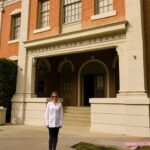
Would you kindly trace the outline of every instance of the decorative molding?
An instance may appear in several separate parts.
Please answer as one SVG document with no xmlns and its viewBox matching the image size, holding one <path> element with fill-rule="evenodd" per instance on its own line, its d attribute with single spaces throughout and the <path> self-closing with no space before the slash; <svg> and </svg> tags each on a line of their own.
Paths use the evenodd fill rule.
<svg viewBox="0 0 150 150">
<path fill-rule="evenodd" d="M 75 31 L 81 30 L 81 22 L 74 22 L 76 23 L 63 24 L 61 27 L 61 32 L 63 33 L 67 33 Z"/>
<path fill-rule="evenodd" d="M 18 56 L 13 56 L 15 55 L 11 56 L 10 55 L 9 59 L 14 61 L 18 60 Z"/>
<path fill-rule="evenodd" d="M 22 0 L 5 0 L 4 3 L 4 7 L 14 4 L 20 2 L 22 2 Z"/>
<path fill-rule="evenodd" d="M 10 16 L 15 15 L 21 13 L 21 9 L 16 9 L 12 11 L 9 15 L 12 15 Z"/>
<path fill-rule="evenodd" d="M 93 28 L 81 30 L 82 31 L 76 31 L 68 33 L 60 34 L 53 36 L 52 36 L 45 38 L 32 40 L 24 41 L 24 44 L 25 48 L 30 48 L 42 46 L 61 43 L 67 42 L 72 40 L 73 41 L 78 41 L 79 39 L 79 38 L 83 40 L 95 37 L 101 37 L 107 35 L 107 36 L 110 35 L 122 34 L 126 32 L 127 26 L 126 27 L 127 21 L 121 21 L 123 22 L 119 22 L 111 24 L 101 26 Z"/>
<path fill-rule="evenodd" d="M 47 31 L 50 30 L 51 30 L 51 26 L 47 26 L 49 27 L 46 27 L 34 30 L 33 31 L 34 34 Z"/>
<path fill-rule="evenodd" d="M 18 43 L 20 40 L 18 39 L 14 39 L 16 40 L 12 40 L 8 41 L 8 44 Z"/>
<path fill-rule="evenodd" d="M 114 10 L 115 11 L 111 11 L 104 13 L 91 16 L 91 20 L 95 20 L 104 18 L 114 16 L 116 15 L 116 11 Z"/>
<path fill-rule="evenodd" d="M 29 54 L 41 53 L 51 51 L 64 50 L 68 48 L 72 48 L 77 47 L 75 48 L 82 46 L 94 45 L 98 43 L 103 43 L 111 41 L 125 39 L 126 37 L 126 35 L 124 34 L 119 34 L 115 35 L 107 36 L 104 37 L 94 38 L 86 40 L 78 41 L 70 42 L 72 41 L 60 44 L 56 44 L 43 47 L 33 48 L 28 49 L 28 54 L 31 55 Z"/>
<path fill-rule="evenodd" d="M 72 62 L 73 61 L 68 60 L 68 58 L 66 56 L 63 61 L 59 64 L 58 71 L 60 73 L 62 68 L 65 63 L 69 63 L 71 65 L 72 71 L 73 73 L 75 69 L 74 70 L 74 66 Z"/>
</svg>

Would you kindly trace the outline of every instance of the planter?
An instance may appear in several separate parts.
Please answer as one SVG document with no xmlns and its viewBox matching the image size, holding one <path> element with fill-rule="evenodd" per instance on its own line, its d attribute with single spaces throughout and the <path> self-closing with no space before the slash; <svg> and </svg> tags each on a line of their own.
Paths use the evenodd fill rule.
<svg viewBox="0 0 150 150">
<path fill-rule="evenodd" d="M 6 108 L 2 107 L 0 107 L 0 125 L 2 125 L 6 123 Z"/>
</svg>

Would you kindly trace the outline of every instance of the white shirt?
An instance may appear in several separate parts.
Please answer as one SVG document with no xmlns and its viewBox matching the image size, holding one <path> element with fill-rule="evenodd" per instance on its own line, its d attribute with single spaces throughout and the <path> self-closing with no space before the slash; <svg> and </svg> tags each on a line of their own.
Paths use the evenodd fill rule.
<svg viewBox="0 0 150 150">
<path fill-rule="evenodd" d="M 59 102 L 58 101 L 55 105 L 55 103 L 51 101 L 52 102 L 48 102 L 46 109 L 45 115 L 46 125 L 46 126 L 51 127 L 58 127 L 62 126 L 63 120 L 63 111 L 62 104 Z"/>
</svg>

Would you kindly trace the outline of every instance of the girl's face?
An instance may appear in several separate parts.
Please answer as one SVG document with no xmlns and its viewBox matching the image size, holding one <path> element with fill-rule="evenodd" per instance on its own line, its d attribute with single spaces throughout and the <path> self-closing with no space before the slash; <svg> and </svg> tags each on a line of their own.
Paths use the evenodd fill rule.
<svg viewBox="0 0 150 150">
<path fill-rule="evenodd" d="M 58 100 L 58 95 L 56 93 L 52 93 L 51 98 L 53 102 L 57 102 Z"/>
</svg>

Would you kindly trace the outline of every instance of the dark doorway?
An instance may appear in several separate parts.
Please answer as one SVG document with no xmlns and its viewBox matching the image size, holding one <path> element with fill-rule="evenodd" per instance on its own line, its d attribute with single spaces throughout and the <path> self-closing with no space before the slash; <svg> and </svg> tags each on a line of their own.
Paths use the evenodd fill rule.
<svg viewBox="0 0 150 150">
<path fill-rule="evenodd" d="M 85 106 L 89 106 L 90 105 L 89 100 L 89 98 L 99 97 L 100 98 L 105 97 L 105 75 L 103 74 L 85 74 L 84 77 L 84 101 L 83 105 Z"/>
<path fill-rule="evenodd" d="M 84 104 L 82 105 L 87 106 L 91 105 L 90 104 L 89 102 L 89 98 L 95 97 L 94 96 L 94 75 L 92 74 L 85 74 L 84 77 Z"/>
</svg>

